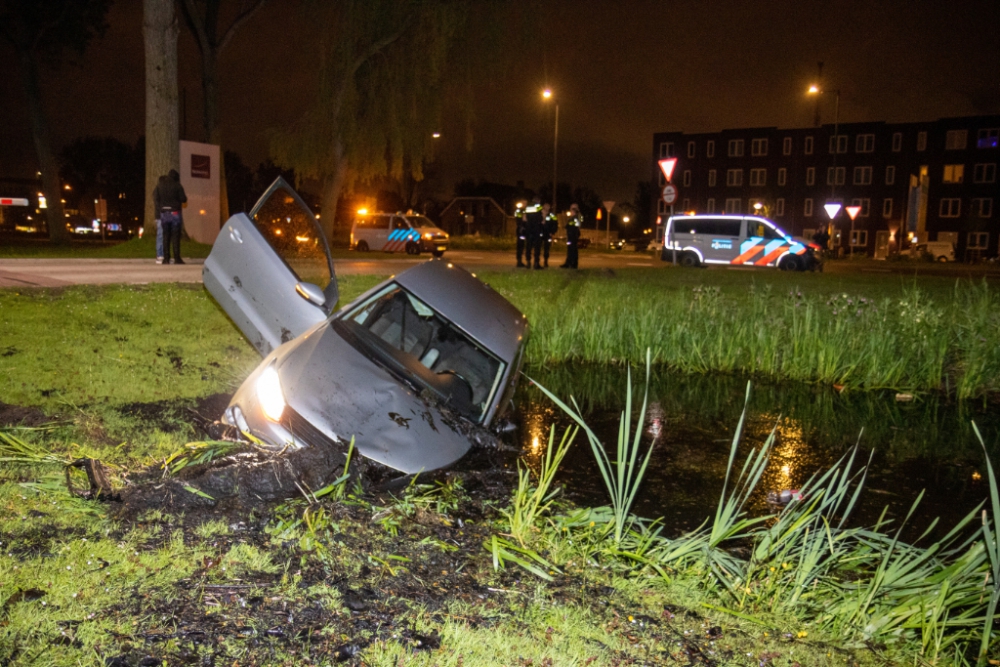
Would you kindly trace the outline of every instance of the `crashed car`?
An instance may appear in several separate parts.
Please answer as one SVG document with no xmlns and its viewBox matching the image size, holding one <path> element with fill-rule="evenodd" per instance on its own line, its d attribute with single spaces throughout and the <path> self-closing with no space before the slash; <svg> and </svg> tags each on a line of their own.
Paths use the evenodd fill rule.
<svg viewBox="0 0 1000 667">
<path fill-rule="evenodd" d="M 366 458 L 407 475 L 449 466 L 467 453 L 475 442 L 499 427 L 515 391 L 528 330 L 526 317 L 497 292 L 462 268 L 436 258 L 387 279 L 338 310 L 334 310 L 339 295 L 328 243 L 314 215 L 290 186 L 279 177 L 248 214 L 237 213 L 224 224 L 202 271 L 205 287 L 264 358 L 235 394 L 221 419 L 249 439 L 272 449 L 340 446 L 354 438 L 356 450 Z"/>
</svg>

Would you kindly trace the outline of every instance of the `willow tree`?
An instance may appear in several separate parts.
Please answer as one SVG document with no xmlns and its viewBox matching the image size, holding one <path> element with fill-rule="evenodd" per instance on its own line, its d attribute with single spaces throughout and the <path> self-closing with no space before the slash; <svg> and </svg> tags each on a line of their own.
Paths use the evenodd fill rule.
<svg viewBox="0 0 1000 667">
<path fill-rule="evenodd" d="M 431 132 L 439 128 L 444 92 L 461 63 L 452 56 L 469 54 L 462 49 L 471 12 L 480 12 L 499 3 L 459 3 L 446 0 L 348 0 L 337 3 L 315 3 L 310 7 L 324 27 L 316 100 L 293 126 L 272 135 L 271 150 L 277 161 L 294 168 L 299 178 L 315 179 L 322 185 L 322 225 L 328 234 L 332 231 L 336 207 L 342 191 L 357 181 L 386 176 L 401 179 L 406 175 L 421 181 L 423 161 L 432 151 Z"/>
</svg>

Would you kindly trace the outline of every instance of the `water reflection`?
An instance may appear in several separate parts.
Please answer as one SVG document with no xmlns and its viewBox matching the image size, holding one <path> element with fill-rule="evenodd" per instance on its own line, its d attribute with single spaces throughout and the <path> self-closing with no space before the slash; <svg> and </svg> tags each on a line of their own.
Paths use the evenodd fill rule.
<svg viewBox="0 0 1000 667">
<path fill-rule="evenodd" d="M 737 466 L 774 431 L 775 439 L 771 460 L 756 494 L 751 499 L 751 511 L 767 512 L 766 492 L 801 488 L 815 472 L 828 468 L 859 443 L 861 462 L 874 450 L 874 458 L 855 518 L 858 523 L 873 524 L 887 504 L 890 517 L 903 518 L 922 488 L 928 492 L 913 520 L 914 527 L 925 527 L 938 515 L 948 527 L 989 494 L 981 471 L 983 454 L 970 425 L 976 420 L 995 464 L 1000 418 L 985 406 L 955 403 L 934 394 L 909 403 L 897 403 L 892 392 L 840 394 L 831 388 L 799 384 L 754 384 Z M 694 528 L 713 513 L 721 492 L 732 438 L 744 404 L 746 379 L 728 376 L 680 376 L 654 371 L 643 434 L 643 452 L 651 443 L 656 447 L 634 510 L 647 517 L 664 517 L 670 531 Z M 529 370 L 530 376 L 564 399 L 574 395 L 592 429 L 610 449 L 616 444 L 619 417 L 624 405 L 625 368 L 573 366 Z M 521 441 L 525 462 L 537 469 L 553 424 L 557 425 L 557 438 L 571 422 L 529 383 L 522 383 L 518 400 L 522 422 Z M 587 442 L 581 435 L 564 462 L 558 480 L 576 500 L 593 505 L 608 502 Z M 642 384 L 633 377 L 633 403 L 641 406 Z"/>
</svg>

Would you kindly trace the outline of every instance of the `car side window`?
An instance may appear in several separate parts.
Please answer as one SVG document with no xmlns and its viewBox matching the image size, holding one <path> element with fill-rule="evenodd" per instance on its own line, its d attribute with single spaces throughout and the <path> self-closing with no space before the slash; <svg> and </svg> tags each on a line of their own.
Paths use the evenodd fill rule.
<svg viewBox="0 0 1000 667">
<path fill-rule="evenodd" d="M 399 216 L 393 216 L 392 223 L 392 230 L 409 230 L 410 226 L 405 219 Z"/>
<path fill-rule="evenodd" d="M 753 237 L 761 237 L 765 239 L 779 239 L 783 238 L 775 229 L 761 222 L 753 221 L 748 221 L 749 231 L 749 235 Z"/>
<path fill-rule="evenodd" d="M 297 197 L 289 190 L 279 187 L 263 202 L 258 206 L 253 217 L 254 224 L 271 247 L 284 261 L 300 281 L 316 284 L 322 289 L 329 284 L 331 277 L 324 244 L 312 212 L 304 208 Z"/>
</svg>

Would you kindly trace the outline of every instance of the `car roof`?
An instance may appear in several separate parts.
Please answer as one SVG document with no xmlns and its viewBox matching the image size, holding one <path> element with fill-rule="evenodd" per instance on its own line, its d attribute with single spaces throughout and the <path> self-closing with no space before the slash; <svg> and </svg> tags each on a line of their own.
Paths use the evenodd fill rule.
<svg viewBox="0 0 1000 667">
<path fill-rule="evenodd" d="M 438 259 L 432 259 L 396 276 L 395 281 L 471 336 L 507 363 L 512 363 L 527 332 L 528 325 L 526 317 L 505 298 L 466 270 L 450 262 Z"/>
</svg>

